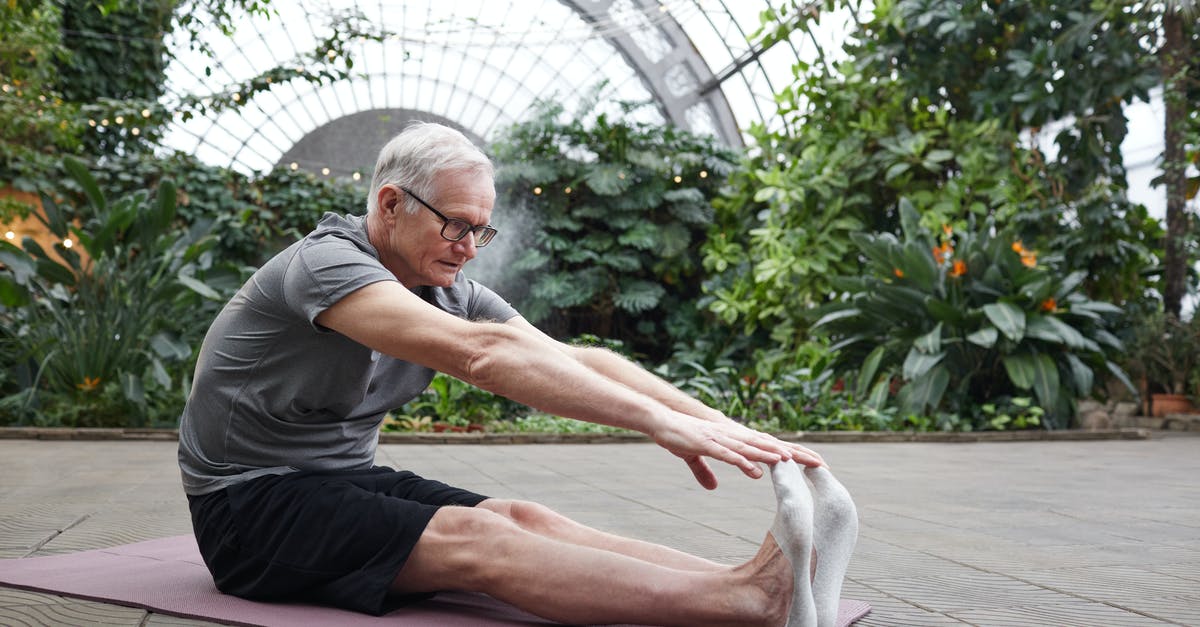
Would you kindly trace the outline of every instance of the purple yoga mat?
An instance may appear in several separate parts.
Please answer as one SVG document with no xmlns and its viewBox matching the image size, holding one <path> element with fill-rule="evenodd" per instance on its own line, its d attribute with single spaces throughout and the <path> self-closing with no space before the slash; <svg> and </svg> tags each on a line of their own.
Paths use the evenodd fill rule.
<svg viewBox="0 0 1200 627">
<path fill-rule="evenodd" d="M 182 535 L 115 547 L 54 556 L 0 560 L 0 585 L 32 590 L 145 609 L 166 614 L 239 625 L 299 627 L 333 625 L 348 627 L 392 625 L 463 627 L 486 625 L 549 625 L 554 624 L 485 595 L 466 593 L 443 593 L 430 600 L 402 608 L 380 617 L 331 608 L 300 603 L 266 603 L 249 601 L 220 593 L 216 588 L 199 554 L 193 536 Z M 848 625 L 869 612 L 869 605 L 862 601 L 841 600 L 838 626 Z"/>
</svg>

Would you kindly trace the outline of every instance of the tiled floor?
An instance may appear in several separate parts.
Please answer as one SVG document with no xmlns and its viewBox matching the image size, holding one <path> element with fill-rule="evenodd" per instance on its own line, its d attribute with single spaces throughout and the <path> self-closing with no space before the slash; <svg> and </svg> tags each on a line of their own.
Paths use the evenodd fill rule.
<svg viewBox="0 0 1200 627">
<path fill-rule="evenodd" d="M 857 500 L 862 527 L 843 596 L 869 601 L 874 609 L 859 625 L 1200 625 L 1200 436 L 1161 434 L 1148 440 L 984 443 L 844 443 L 816 445 Z M 721 486 L 713 493 L 699 488 L 681 462 L 650 444 L 428 445 L 381 446 L 379 463 L 405 468 L 494 496 L 535 499 L 588 524 L 732 563 L 752 556 L 773 518 L 774 502 L 769 481 L 751 481 L 730 469 L 720 468 Z M 172 442 L 72 442 L 0 440 L 0 558 L 26 557 L 102 547 L 189 532 L 186 503 L 179 489 Z M 200 622 L 0 587 L 0 625 L 196 625 Z"/>
</svg>

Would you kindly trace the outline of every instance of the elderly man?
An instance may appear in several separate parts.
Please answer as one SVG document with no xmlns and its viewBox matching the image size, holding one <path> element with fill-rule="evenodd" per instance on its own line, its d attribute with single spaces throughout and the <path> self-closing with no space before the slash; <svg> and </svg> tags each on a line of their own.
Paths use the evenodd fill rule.
<svg viewBox="0 0 1200 627">
<path fill-rule="evenodd" d="M 198 544 L 220 590 L 252 599 L 303 599 L 379 615 L 391 604 L 450 589 L 483 592 L 547 618 L 570 623 L 742 624 L 810 623 L 815 602 L 809 587 L 809 558 L 813 548 L 813 504 L 800 466 L 831 480 L 817 453 L 741 426 L 612 352 L 563 344 L 541 333 L 491 290 L 463 277 L 461 270 L 498 232 L 490 223 L 495 195 L 491 165 L 486 156 L 458 132 L 435 124 L 416 124 L 398 135 L 380 152 L 364 217 L 327 214 L 312 233 L 274 257 L 253 275 L 216 318 L 201 348 L 193 388 L 181 421 L 179 459 Z M 706 489 L 717 483 L 705 457 L 736 466 L 753 479 L 772 465 L 781 511 L 756 557 L 740 567 L 723 566 L 678 551 L 589 529 L 534 503 L 491 498 L 374 464 L 378 428 L 385 413 L 416 397 L 428 384 L 435 370 L 556 415 L 641 431 L 685 462 Z M 817 526 L 817 574 L 826 562 L 841 586 L 839 558 L 825 559 Z M 829 494 L 811 473 L 819 513 Z"/>
</svg>

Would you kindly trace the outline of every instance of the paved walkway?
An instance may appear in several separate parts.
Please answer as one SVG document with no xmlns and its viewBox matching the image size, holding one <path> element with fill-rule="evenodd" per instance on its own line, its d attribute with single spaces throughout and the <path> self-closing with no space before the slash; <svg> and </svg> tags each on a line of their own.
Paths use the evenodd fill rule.
<svg viewBox="0 0 1200 627">
<path fill-rule="evenodd" d="M 859 625 L 1200 625 L 1200 436 L 1157 434 L 1151 440 L 983 443 L 837 443 L 818 446 L 857 500 L 863 526 L 844 595 L 870 602 L 875 610 Z M 597 527 L 669 545 L 722 561 L 735 562 L 751 557 L 773 517 L 773 497 L 769 481 L 752 481 L 721 468 L 722 486 L 710 494 L 695 485 L 684 465 L 650 444 L 477 446 L 416 444 L 381 446 L 380 461 L 497 496 L 535 499 Z M 102 547 L 189 532 L 187 509 L 178 485 L 173 442 L 72 442 L 0 440 L 0 558 L 46 555 Z M 125 608 L 0 588 L 0 625 L 197 625 L 201 623 Z"/>
</svg>

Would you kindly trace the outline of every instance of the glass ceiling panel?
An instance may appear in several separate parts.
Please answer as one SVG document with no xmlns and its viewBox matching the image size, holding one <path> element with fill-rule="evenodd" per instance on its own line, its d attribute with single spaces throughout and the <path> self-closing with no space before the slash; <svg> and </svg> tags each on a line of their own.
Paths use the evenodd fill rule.
<svg viewBox="0 0 1200 627">
<path fill-rule="evenodd" d="M 756 121 L 775 127 L 774 90 L 791 81 L 791 67 L 799 56 L 812 56 L 815 46 L 798 34 L 760 56 L 747 37 L 757 30 L 761 11 L 784 0 L 458 0 L 454 1 L 342 0 L 277 0 L 269 5 L 278 13 L 270 18 L 246 18 L 230 38 L 215 32 L 205 38 L 216 53 L 214 62 L 177 46 L 177 60 L 167 68 L 171 94 L 210 93 L 245 80 L 279 64 L 303 65 L 302 55 L 329 35 L 330 16 L 354 13 L 391 32 L 385 41 L 354 44 L 355 78 L 317 87 L 295 81 L 273 87 L 239 110 L 176 122 L 167 134 L 167 145 L 248 173 L 270 169 L 297 142 L 327 124 L 360 112 L 410 110 L 453 121 L 485 142 L 529 115 L 537 99 L 556 99 L 570 112 L 603 81 L 600 110 L 617 113 L 617 100 L 657 103 L 639 114 L 644 122 L 670 121 L 696 132 L 711 133 L 732 144 L 742 143 L 741 131 Z M 322 163 L 300 163 L 307 170 L 320 171 Z"/>
</svg>

